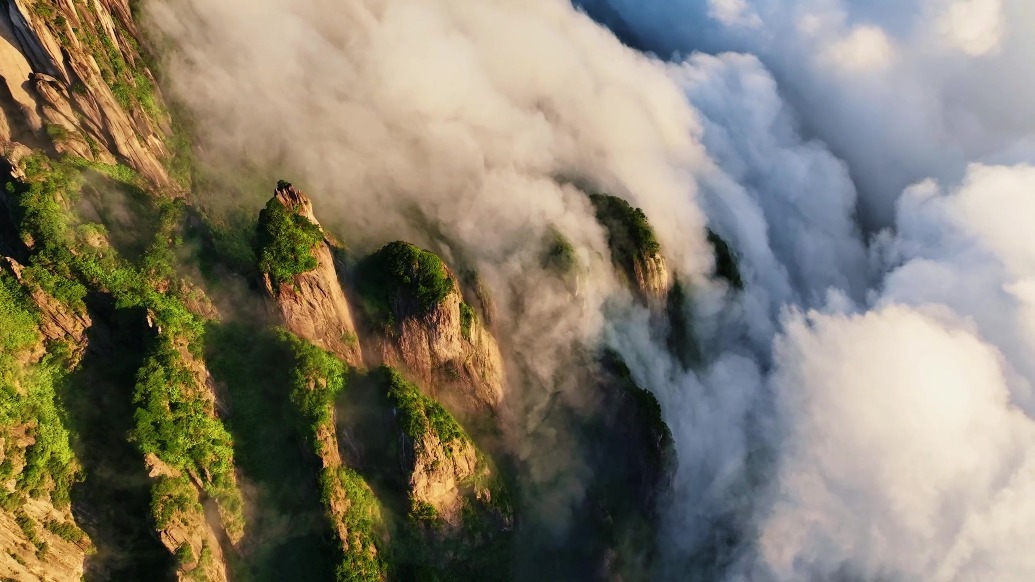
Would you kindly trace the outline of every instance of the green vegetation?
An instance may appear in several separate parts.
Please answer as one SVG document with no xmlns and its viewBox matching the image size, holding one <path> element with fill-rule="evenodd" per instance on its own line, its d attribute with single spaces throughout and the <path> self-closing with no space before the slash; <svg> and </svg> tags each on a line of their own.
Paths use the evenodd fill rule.
<svg viewBox="0 0 1035 582">
<path fill-rule="evenodd" d="M 472 326 L 477 320 L 477 316 L 475 310 L 465 302 L 461 302 L 460 307 L 460 319 L 462 336 L 469 341 L 471 340 L 471 330 Z"/>
<path fill-rule="evenodd" d="M 433 523 L 439 519 L 439 515 L 436 509 L 429 503 L 417 500 L 411 500 L 411 508 L 409 514 L 409 518 L 419 523 Z"/>
<path fill-rule="evenodd" d="M 453 417 L 440 403 L 426 396 L 415 386 L 407 381 L 394 369 L 382 367 L 388 379 L 388 396 L 397 410 L 403 431 L 417 449 L 425 446 L 425 440 L 429 433 L 440 441 L 447 455 L 452 455 L 456 448 L 470 443 L 469 437 Z"/>
<path fill-rule="evenodd" d="M 454 283 L 440 258 L 433 253 L 401 241 L 390 243 L 362 261 L 357 268 L 357 288 L 364 302 L 365 307 L 372 320 L 387 327 L 394 325 L 396 315 L 423 315 L 432 311 L 454 288 Z"/>
<path fill-rule="evenodd" d="M 320 428 L 330 426 L 333 431 L 333 408 L 336 397 L 345 387 L 349 367 L 330 353 L 294 335 L 286 330 L 279 330 L 279 337 L 291 350 L 295 358 L 291 401 L 298 409 L 310 429 L 308 437 L 312 439 L 318 455 L 321 444 L 315 439 Z"/>
<path fill-rule="evenodd" d="M 45 124 L 45 130 L 48 136 L 56 143 L 67 141 L 69 137 L 69 131 L 62 125 L 47 123 L 49 124 Z"/>
<path fill-rule="evenodd" d="M 707 233 L 707 239 L 709 243 L 713 248 L 715 259 L 715 267 L 716 275 L 725 280 L 735 289 L 742 291 L 744 284 L 735 254 L 726 242 L 714 232 L 709 229 Z"/>
<path fill-rule="evenodd" d="M 629 269 L 634 261 L 640 261 L 657 256 L 662 249 L 646 216 L 640 208 L 634 208 L 621 198 L 603 194 L 591 194 L 590 199 L 595 209 L 597 218 L 606 231 L 610 248 L 615 261 L 624 268 Z"/>
<path fill-rule="evenodd" d="M 571 242 L 557 228 L 551 227 L 549 231 L 546 243 L 546 250 L 542 258 L 543 267 L 558 274 L 567 274 L 577 270 L 579 265 L 575 249 Z"/>
<path fill-rule="evenodd" d="M 0 270 L 0 386 L 13 387 L 18 379 L 21 366 L 17 359 L 17 355 L 27 350 L 39 341 L 36 315 L 22 289 L 15 280 Z"/>
<path fill-rule="evenodd" d="M 70 446 L 70 438 L 57 403 L 57 393 L 67 372 L 63 349 L 57 345 L 40 361 L 30 366 L 18 359 L 39 342 L 35 310 L 16 282 L 8 275 L 0 273 L 0 436 L 3 440 L 4 463 L 0 463 L 0 480 L 5 482 L 14 476 L 16 489 L 13 493 L 5 491 L 0 494 L 4 506 L 16 505 L 20 496 L 49 497 L 57 507 L 66 507 L 69 503 L 71 486 L 80 476 L 80 470 Z M 14 433 L 21 430 L 33 440 L 23 451 L 19 448 Z M 15 476 L 13 458 L 23 456 L 24 468 Z"/>
<path fill-rule="evenodd" d="M 329 519 L 339 522 L 348 533 L 349 539 L 339 540 L 343 551 L 342 560 L 336 570 L 336 579 L 342 582 L 375 582 L 384 578 L 387 566 L 385 559 L 378 549 L 384 542 L 384 524 L 379 505 L 371 489 L 360 475 L 347 467 L 326 466 L 321 474 L 321 496 Z M 284 330 L 279 330 L 280 339 L 295 355 L 291 400 L 308 426 L 306 432 L 315 454 L 322 457 L 326 453 L 322 439 L 329 435 L 334 439 L 335 430 L 333 413 L 336 397 L 345 387 L 349 367 L 331 354 Z M 334 501 L 340 496 L 344 496 L 344 503 Z"/>
<path fill-rule="evenodd" d="M 342 467 L 335 473 L 325 472 L 324 480 L 337 479 L 338 485 L 344 492 L 350 504 L 343 517 L 343 524 L 349 533 L 348 548 L 345 553 L 344 559 L 337 569 L 335 578 L 339 582 L 376 582 L 382 580 L 385 576 L 387 565 L 383 555 L 376 549 L 383 544 L 384 523 L 380 506 L 370 487 L 360 475 L 349 468 Z M 324 488 L 334 486 L 328 482 Z"/>
<path fill-rule="evenodd" d="M 189 543 L 183 542 L 176 550 L 174 554 L 179 564 L 183 565 L 192 564 L 194 561 L 194 553 Z"/>
<path fill-rule="evenodd" d="M 17 515 L 16 521 L 24 535 L 36 549 L 36 555 L 38 559 L 43 559 L 48 549 L 48 545 L 46 541 L 41 538 L 37 529 L 35 521 L 23 512 L 19 511 Z"/>
<path fill-rule="evenodd" d="M 123 167 L 91 164 L 73 156 L 57 162 L 37 154 L 24 160 L 28 185 L 8 184 L 8 190 L 16 193 L 16 215 L 24 240 L 31 241 L 32 255 L 25 276 L 74 310 L 83 310 L 87 288 L 112 297 L 118 309 L 137 309 L 147 313 L 156 334 L 147 349 L 147 355 L 137 377 L 133 400 L 137 407 L 132 437 L 143 454 L 151 453 L 175 469 L 197 475 L 208 494 L 218 502 L 227 531 L 239 532 L 243 526 L 242 502 L 235 484 L 231 438 L 217 417 L 203 381 L 191 370 L 191 361 L 200 354 L 204 329 L 202 320 L 189 311 L 184 302 L 188 289 L 175 275 L 173 246 L 178 243 L 177 229 L 182 217 L 182 203 L 166 200 L 157 202 L 159 219 L 153 241 L 145 253 L 139 269 L 131 266 L 108 247 L 84 244 L 84 233 L 98 233 L 97 225 L 75 225 L 70 204 L 82 184 L 81 172 L 85 168 L 95 169 L 103 176 L 120 183 L 139 184 L 135 175 Z M 198 495 L 186 476 L 176 479 L 159 479 L 154 486 L 153 507 L 156 522 L 167 522 L 174 510 L 184 508 L 183 500 Z"/>
<path fill-rule="evenodd" d="M 208 324 L 205 340 L 206 362 L 216 380 L 225 386 L 233 408 L 228 427 L 233 435 L 236 463 L 244 477 L 255 486 L 256 496 L 253 500 L 262 510 L 246 523 L 245 541 L 249 549 L 248 559 L 236 565 L 231 579 L 255 582 L 278 582 L 282 580 L 330 580 L 342 558 L 321 500 L 320 484 L 311 455 L 299 455 L 300 433 L 306 441 L 313 432 L 291 401 L 296 359 L 290 344 L 285 344 L 276 331 L 253 323 L 213 323 Z M 300 525 L 287 536 L 283 535 L 284 516 L 291 516 L 292 522 Z"/>
<path fill-rule="evenodd" d="M 322 229 L 306 218 L 284 207 L 276 198 L 271 198 L 259 216 L 256 252 L 259 262 L 259 271 L 270 276 L 274 289 L 293 280 L 294 276 L 316 269 L 318 265 L 317 259 L 313 253 L 314 247 L 323 240 Z"/>
<path fill-rule="evenodd" d="M 62 539 L 71 543 L 78 544 L 83 544 L 86 540 L 86 534 L 77 526 L 72 522 L 59 522 L 52 519 L 48 519 L 43 526 L 48 530 Z"/>
</svg>

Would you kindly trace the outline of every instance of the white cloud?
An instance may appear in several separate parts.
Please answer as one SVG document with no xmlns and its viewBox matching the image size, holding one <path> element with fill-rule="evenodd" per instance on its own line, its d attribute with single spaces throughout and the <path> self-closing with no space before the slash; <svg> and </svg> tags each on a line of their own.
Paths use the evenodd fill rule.
<svg viewBox="0 0 1035 582">
<path fill-rule="evenodd" d="M 858 26 L 844 37 L 836 40 L 824 50 L 820 58 L 831 71 L 837 73 L 852 74 L 883 69 L 891 65 L 895 56 L 895 50 L 889 38 L 881 29 L 873 26 Z"/>
<path fill-rule="evenodd" d="M 1035 569 L 1035 559 L 1022 541 L 1035 534 L 1035 423 L 1010 404 L 1009 376 L 998 350 L 967 331 L 907 308 L 891 306 L 859 316 L 820 315 L 794 316 L 776 347 L 777 370 L 772 379 L 782 425 L 781 457 L 772 502 L 761 525 L 760 551 L 769 574 L 779 581 L 823 578 L 849 571 L 869 580 L 884 577 L 933 580 L 1025 580 Z"/>
<path fill-rule="evenodd" d="M 938 19 L 937 26 L 939 32 L 951 45 L 969 55 L 978 56 L 992 52 L 1000 48 L 1006 28 L 1004 21 L 1002 0 L 954 0 L 944 3 L 943 11 Z"/>
<path fill-rule="evenodd" d="M 745 0 L 709 0 L 709 13 L 712 17 L 726 25 L 734 25 L 755 28 L 761 25 L 761 21 L 757 14 L 753 11 Z"/>
</svg>

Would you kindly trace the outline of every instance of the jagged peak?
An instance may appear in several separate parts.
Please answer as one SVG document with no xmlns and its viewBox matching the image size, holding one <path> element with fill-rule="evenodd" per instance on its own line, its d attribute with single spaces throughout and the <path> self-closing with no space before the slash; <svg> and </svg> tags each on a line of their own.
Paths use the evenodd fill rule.
<svg viewBox="0 0 1035 582">
<path fill-rule="evenodd" d="M 312 223 L 319 226 L 320 224 L 315 215 L 311 199 L 301 191 L 294 187 L 291 183 L 284 180 L 279 180 L 274 195 L 273 199 L 280 203 L 283 207 L 291 212 L 304 217 Z"/>
</svg>

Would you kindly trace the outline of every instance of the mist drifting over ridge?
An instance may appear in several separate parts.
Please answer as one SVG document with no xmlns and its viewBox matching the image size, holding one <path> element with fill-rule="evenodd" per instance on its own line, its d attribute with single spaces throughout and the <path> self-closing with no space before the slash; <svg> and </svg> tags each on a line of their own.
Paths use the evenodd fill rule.
<svg viewBox="0 0 1035 582">
<path fill-rule="evenodd" d="M 1035 24 L 1035 10 L 1019 0 L 927 0 L 854 6 L 846 1 L 701 0 L 584 2 L 588 15 L 559 0 L 468 0 L 253 1 L 154 0 L 148 5 L 151 23 L 174 46 L 168 68 L 172 88 L 198 118 L 206 151 L 212 156 L 283 168 L 294 173 L 352 244 L 370 247 L 403 235 L 470 264 L 500 301 L 501 335 L 512 373 L 508 437 L 534 479 L 553 484 L 541 503 L 560 523 L 580 494 L 580 468 L 565 466 L 563 426 L 543 437 L 533 418 L 545 394 L 560 390 L 569 402 L 592 401 L 585 388 L 559 382 L 575 345 L 608 344 L 623 354 L 639 383 L 657 395 L 677 443 L 679 466 L 659 536 L 663 555 L 655 579 L 786 580 L 819 579 L 1029 580 L 1035 572 L 1025 541 L 1035 534 L 1035 365 L 1035 236 L 1026 220 L 1033 215 L 1035 90 L 1018 71 L 1035 61 L 1035 44 L 1023 34 Z M 694 288 L 688 305 L 705 356 L 701 366 L 685 371 L 607 267 L 605 238 L 583 194 L 561 179 L 574 177 L 621 196 L 646 211 L 677 274 Z M 541 239 L 552 225 L 570 237 L 586 268 L 576 310 L 566 292 L 540 272 Z M 740 293 L 712 279 L 706 224 L 734 246 L 747 285 Z M 626 46 L 589 16 L 618 23 L 640 48 L 676 58 L 659 59 Z"/>
</svg>

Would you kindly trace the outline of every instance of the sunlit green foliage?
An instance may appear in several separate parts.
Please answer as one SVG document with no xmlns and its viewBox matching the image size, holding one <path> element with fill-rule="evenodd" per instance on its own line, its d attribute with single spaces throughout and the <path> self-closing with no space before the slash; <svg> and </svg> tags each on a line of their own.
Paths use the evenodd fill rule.
<svg viewBox="0 0 1035 582">
<path fill-rule="evenodd" d="M 454 283 L 440 258 L 432 253 L 405 242 L 397 241 L 388 244 L 361 262 L 357 269 L 357 287 L 363 299 L 365 307 L 375 322 L 387 325 L 393 324 L 396 311 L 400 309 L 407 314 L 422 315 L 432 311 L 454 288 Z"/>
<path fill-rule="evenodd" d="M 57 403 L 57 392 L 66 374 L 62 350 L 56 347 L 38 363 L 28 365 L 19 359 L 40 340 L 35 311 L 12 278 L 0 272 L 0 434 L 3 438 L 4 461 L 0 466 L 0 481 L 15 477 L 16 495 L 25 494 L 34 497 L 49 497 L 59 508 L 68 505 L 71 486 L 80 474 Z M 24 451 L 24 468 L 14 476 L 12 458 L 16 453 L 16 441 L 10 432 L 22 426 L 32 441 Z M 12 496 L 8 491 L 3 496 Z"/>
<path fill-rule="evenodd" d="M 394 369 L 383 367 L 383 371 L 388 379 L 388 396 L 398 411 L 398 415 L 403 431 L 416 447 L 425 447 L 425 439 L 430 433 L 439 440 L 448 455 L 452 454 L 455 448 L 469 443 L 470 439 L 456 420 L 440 403 L 426 396 L 415 386 L 407 381 Z"/>
<path fill-rule="evenodd" d="M 294 378 L 291 396 L 292 401 L 309 424 L 314 436 L 320 426 L 331 424 L 333 420 L 333 407 L 336 396 L 344 389 L 349 367 L 332 354 L 294 335 L 286 330 L 280 330 L 280 336 L 283 342 L 289 346 L 295 357 Z"/>
<path fill-rule="evenodd" d="M 159 216 L 153 240 L 138 269 L 121 258 L 110 247 L 85 245 L 79 232 L 99 232 L 94 225 L 76 225 L 70 205 L 82 183 L 80 173 L 87 169 L 126 185 L 139 184 L 135 174 L 121 166 L 102 166 L 71 157 L 58 161 L 36 154 L 23 161 L 28 185 L 9 184 L 8 190 L 16 194 L 16 214 L 24 239 L 31 241 L 32 254 L 25 275 L 28 282 L 35 283 L 73 309 L 83 310 L 86 288 L 113 297 L 117 309 L 139 309 L 146 313 L 156 333 L 138 375 L 134 396 L 136 425 L 132 436 L 142 453 L 151 453 L 176 470 L 199 475 L 207 493 L 218 502 L 227 530 L 235 531 L 243 527 L 242 502 L 234 480 L 231 439 L 215 413 L 202 380 L 191 369 L 189 360 L 200 355 L 204 330 L 203 321 L 188 310 L 182 298 L 182 288 L 172 265 L 174 258 L 172 247 L 179 242 L 177 231 L 182 215 L 182 203 L 166 200 L 156 202 Z M 184 506 L 178 500 L 198 496 L 189 478 L 159 479 L 154 488 L 155 521 L 169 519 L 169 510 Z M 22 471 L 28 480 L 34 477 L 32 471 Z"/>
<path fill-rule="evenodd" d="M 259 261 L 259 271 L 270 276 L 275 288 L 292 280 L 294 276 L 316 269 L 319 264 L 313 252 L 315 246 L 323 240 L 322 229 L 306 218 L 284 207 L 277 199 L 273 198 L 269 201 L 259 217 L 256 254 Z"/>
<path fill-rule="evenodd" d="M 384 524 L 380 506 L 370 487 L 360 475 L 351 469 L 342 466 L 336 473 L 325 472 L 324 479 L 337 479 L 350 504 L 343 517 L 343 523 L 349 533 L 348 548 L 345 552 L 344 561 L 337 567 L 336 576 L 337 582 L 376 582 L 384 579 L 387 567 L 384 557 L 377 549 L 382 544 Z"/>
<path fill-rule="evenodd" d="M 77 544 L 83 544 L 86 540 L 86 533 L 78 527 L 74 522 L 68 521 L 59 522 L 53 519 L 49 519 L 43 524 L 46 529 L 66 541 Z"/>
<path fill-rule="evenodd" d="M 383 555 L 378 552 L 378 547 L 382 544 L 384 524 L 379 504 L 372 491 L 361 476 L 348 467 L 324 467 L 321 477 L 321 492 L 328 518 L 339 521 L 348 533 L 348 539 L 340 540 L 343 553 L 342 561 L 336 569 L 336 579 L 342 582 L 375 582 L 384 578 L 387 566 Z M 333 435 L 335 431 L 333 413 L 335 398 L 345 387 L 349 367 L 334 356 L 285 330 L 281 330 L 279 336 L 295 356 L 291 401 L 298 408 L 307 424 L 306 435 L 317 455 L 325 454 L 320 435 Z M 333 499 L 341 493 L 345 498 L 345 507 L 335 508 Z"/>
</svg>

